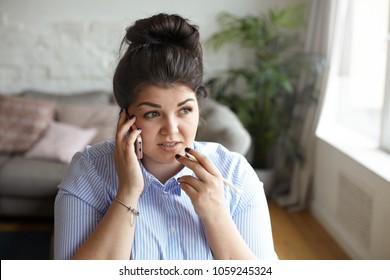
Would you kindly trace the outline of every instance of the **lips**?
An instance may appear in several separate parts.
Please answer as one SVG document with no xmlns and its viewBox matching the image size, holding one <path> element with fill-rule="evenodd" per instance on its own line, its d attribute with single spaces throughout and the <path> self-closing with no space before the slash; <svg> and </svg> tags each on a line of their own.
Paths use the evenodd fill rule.
<svg viewBox="0 0 390 280">
<path fill-rule="evenodd" d="M 178 143 L 176 142 L 170 142 L 168 143 L 164 143 L 160 144 L 161 146 L 166 147 L 172 147 Z"/>
<path fill-rule="evenodd" d="M 168 141 L 166 142 L 165 142 L 158 144 L 159 147 L 166 151 L 173 151 L 177 150 L 181 142 L 175 141 Z"/>
</svg>

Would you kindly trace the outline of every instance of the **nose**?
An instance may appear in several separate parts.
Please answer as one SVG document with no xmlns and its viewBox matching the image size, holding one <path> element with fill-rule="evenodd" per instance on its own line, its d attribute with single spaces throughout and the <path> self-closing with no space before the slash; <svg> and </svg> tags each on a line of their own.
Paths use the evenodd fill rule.
<svg viewBox="0 0 390 280">
<path fill-rule="evenodd" d="M 173 135 L 179 132 L 179 123 L 176 117 L 174 116 L 167 116 L 163 118 L 162 121 L 160 132 L 163 135 Z"/>
</svg>

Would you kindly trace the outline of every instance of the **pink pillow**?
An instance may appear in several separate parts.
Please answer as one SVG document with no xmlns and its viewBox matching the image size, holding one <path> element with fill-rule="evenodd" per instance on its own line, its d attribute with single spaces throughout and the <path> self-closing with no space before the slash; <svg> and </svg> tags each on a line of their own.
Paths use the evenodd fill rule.
<svg viewBox="0 0 390 280">
<path fill-rule="evenodd" d="M 48 159 L 60 161 L 67 163 L 69 163 L 76 152 L 83 150 L 86 145 L 90 143 L 90 142 L 96 134 L 96 129 L 83 129 L 67 124 L 57 122 L 53 122 L 50 126 L 46 133 L 25 155 L 28 158 L 33 158 Z"/>
<path fill-rule="evenodd" d="M 90 144 L 94 144 L 103 140 L 112 139 L 115 137 L 115 133 L 118 119 L 119 107 L 116 105 L 96 105 L 92 106 L 80 105 L 64 105 L 58 107 L 57 112 L 57 117 L 59 122 L 67 123 L 73 125 L 80 127 L 87 128 L 97 128 L 97 134 Z"/>
<path fill-rule="evenodd" d="M 0 95 L 0 152 L 25 152 L 34 144 L 45 131 L 52 121 L 56 106 L 54 102 L 45 100 L 31 99 L 20 97 L 4 95 Z"/>
</svg>

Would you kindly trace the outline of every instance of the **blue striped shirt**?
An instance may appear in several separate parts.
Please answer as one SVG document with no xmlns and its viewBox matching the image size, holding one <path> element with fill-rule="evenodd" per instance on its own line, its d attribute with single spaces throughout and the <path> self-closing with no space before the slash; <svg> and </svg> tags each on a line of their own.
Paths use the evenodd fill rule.
<svg viewBox="0 0 390 280">
<path fill-rule="evenodd" d="M 131 255 L 132 259 L 146 260 L 151 259 L 214 259 L 200 220 L 195 212 L 190 199 L 185 192 L 180 189 L 177 179 L 184 175 L 194 175 L 193 171 L 185 167 L 163 185 L 140 164 L 143 174 L 145 186 L 137 207 L 141 214 L 137 218 L 135 233 Z M 69 259 L 95 228 L 106 212 L 117 192 L 118 184 L 113 154 L 114 150 L 114 141 L 107 141 L 89 147 L 74 156 L 67 172 L 59 186 L 59 190 L 55 203 L 55 259 Z M 206 155 L 220 171 L 223 177 L 231 182 L 243 192 L 237 193 L 227 186 L 224 192 L 228 209 L 239 231 L 250 248 L 261 259 L 275 259 L 270 219 L 268 208 L 262 185 L 253 169 L 244 157 L 227 149 L 217 143 L 195 142 L 193 148 Z"/>
</svg>

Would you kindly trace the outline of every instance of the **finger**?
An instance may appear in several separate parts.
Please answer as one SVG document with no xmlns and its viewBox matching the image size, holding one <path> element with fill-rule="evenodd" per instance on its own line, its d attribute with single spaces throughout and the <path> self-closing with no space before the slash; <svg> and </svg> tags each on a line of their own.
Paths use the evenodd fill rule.
<svg viewBox="0 0 390 280">
<path fill-rule="evenodd" d="M 139 137 L 142 132 L 142 129 L 140 128 L 136 128 L 134 124 L 133 127 L 132 125 L 133 129 L 130 133 L 127 134 L 127 142 L 133 144 L 137 141 L 138 141 L 138 135 Z"/>
<path fill-rule="evenodd" d="M 219 176 L 220 174 L 219 170 L 215 167 L 209 159 L 203 154 L 199 152 L 194 149 L 187 148 L 186 147 L 185 152 L 196 159 L 209 173 L 215 176 Z"/>
<path fill-rule="evenodd" d="M 116 136 L 117 141 L 121 141 L 120 142 L 127 136 L 130 129 L 135 123 L 136 119 L 134 116 L 132 117 L 128 120 L 127 121 L 126 116 L 121 116 L 118 121 L 118 124 Z"/>
<path fill-rule="evenodd" d="M 183 183 L 190 186 L 196 190 L 198 192 L 202 191 L 204 188 L 204 186 L 202 182 L 198 179 L 192 176 L 183 176 L 178 179 L 178 181 L 181 185 Z"/>
<path fill-rule="evenodd" d="M 210 176 L 210 172 L 209 174 L 202 165 L 197 161 L 192 160 L 184 156 L 182 156 L 178 154 L 176 154 L 175 157 L 178 162 L 192 170 L 195 174 L 201 181 L 205 181 L 207 180 L 207 176 Z"/>
<path fill-rule="evenodd" d="M 116 159 L 116 160 L 122 157 L 123 157 L 123 143 L 124 137 L 122 132 L 121 131 L 123 127 L 126 123 L 126 115 L 124 111 L 124 109 L 121 109 L 118 120 L 117 125 L 117 127 L 115 137 L 115 146 L 114 155 Z"/>
<path fill-rule="evenodd" d="M 128 155 L 132 153 L 133 154 L 135 154 L 135 149 L 134 144 L 137 139 L 137 137 L 141 134 L 142 130 L 137 128 L 134 123 L 136 122 L 135 118 L 132 118 L 122 125 L 117 133 L 116 138 L 116 151 L 123 155 L 126 155 L 122 153 L 124 152 Z M 129 133 L 130 128 L 134 128 L 130 131 Z"/>
<path fill-rule="evenodd" d="M 126 122 L 126 114 L 124 109 L 122 107 L 119 114 L 119 116 L 117 124 L 117 132 L 121 126 Z"/>
<path fill-rule="evenodd" d="M 198 192 L 191 186 L 183 182 L 179 184 L 181 189 L 186 193 L 191 200 L 192 201 L 198 196 Z"/>
<path fill-rule="evenodd" d="M 136 152 L 135 150 L 135 146 L 134 144 L 137 138 L 141 133 L 143 131 L 139 130 L 135 130 L 130 133 L 128 137 L 116 143 L 115 144 L 114 156 L 116 161 L 133 162 L 138 161 L 138 157 Z"/>
</svg>

